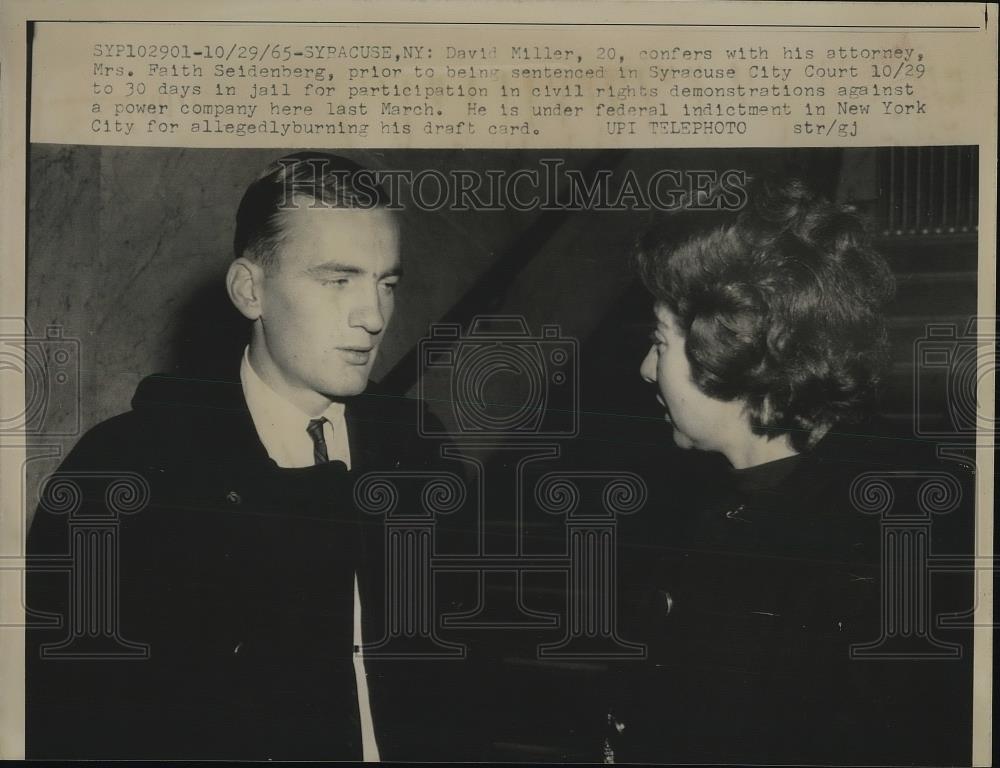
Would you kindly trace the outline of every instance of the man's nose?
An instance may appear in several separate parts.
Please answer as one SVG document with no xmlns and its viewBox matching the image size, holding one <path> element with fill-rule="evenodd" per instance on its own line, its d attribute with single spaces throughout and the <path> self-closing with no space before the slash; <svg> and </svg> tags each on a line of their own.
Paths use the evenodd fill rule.
<svg viewBox="0 0 1000 768">
<path fill-rule="evenodd" d="M 370 334 L 378 334 L 384 329 L 386 322 L 386 313 L 380 302 L 377 287 L 366 293 L 352 311 L 350 320 L 352 326 L 364 328 Z"/>
<path fill-rule="evenodd" d="M 657 355 L 655 348 L 651 346 L 641 364 L 639 373 L 644 380 L 650 383 L 656 383 Z"/>
</svg>

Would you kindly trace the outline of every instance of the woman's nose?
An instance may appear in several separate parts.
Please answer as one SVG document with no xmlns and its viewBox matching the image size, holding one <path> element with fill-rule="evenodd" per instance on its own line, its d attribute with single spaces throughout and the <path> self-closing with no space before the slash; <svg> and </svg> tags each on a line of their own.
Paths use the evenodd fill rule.
<svg viewBox="0 0 1000 768">
<path fill-rule="evenodd" d="M 651 346 L 640 367 L 640 376 L 646 381 L 650 383 L 656 383 L 657 354 L 655 348 Z"/>
</svg>

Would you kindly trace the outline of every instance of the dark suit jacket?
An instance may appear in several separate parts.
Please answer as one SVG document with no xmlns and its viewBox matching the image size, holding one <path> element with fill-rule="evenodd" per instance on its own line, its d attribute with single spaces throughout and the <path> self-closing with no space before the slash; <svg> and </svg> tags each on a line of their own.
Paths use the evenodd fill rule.
<svg viewBox="0 0 1000 768">
<path fill-rule="evenodd" d="M 967 764 L 971 739 L 971 645 L 968 632 L 935 632 L 949 642 L 964 642 L 963 658 L 950 660 L 852 660 L 850 646 L 878 641 L 883 629 L 881 590 L 883 581 L 882 518 L 856 510 L 850 500 L 850 484 L 864 471 L 918 470 L 921 466 L 899 455 L 879 461 L 858 451 L 860 441 L 825 439 L 813 453 L 738 472 L 707 471 L 704 477 L 673 484 L 674 499 L 657 510 L 667 524 L 658 534 L 642 533 L 624 550 L 627 637 L 648 643 L 649 657 L 645 663 L 615 670 L 617 689 L 610 696 L 610 713 L 625 728 L 608 733 L 617 761 L 721 764 Z M 971 579 L 939 583 L 935 576 L 933 599 L 927 606 L 935 615 L 972 606 Z M 915 509 L 920 475 L 892 482 L 896 514 Z M 951 515 L 969 515 L 972 498 L 967 485 L 964 506 Z M 961 480 L 953 467 L 923 465 L 923 469 L 948 472 Z M 939 535 L 933 551 L 955 552 Z M 913 568 L 914 562 L 903 560 L 896 567 Z"/>
<path fill-rule="evenodd" d="M 114 477 L 129 476 L 141 496 L 148 485 L 149 505 L 111 525 L 120 555 L 119 572 L 111 585 L 117 592 L 120 639 L 148 646 L 149 657 L 108 659 L 41 658 L 41 648 L 75 634 L 74 651 L 108 645 L 106 627 L 39 626 L 49 618 L 70 616 L 67 574 L 36 565 L 29 570 L 28 607 L 34 614 L 27 638 L 26 749 L 32 758 L 82 758 L 359 759 L 361 755 L 352 653 L 353 575 L 357 570 L 366 612 L 373 615 L 381 609 L 382 521 L 358 511 L 353 500 L 354 481 L 373 469 L 422 471 L 434 468 L 438 444 L 417 439 L 417 402 L 369 393 L 349 400 L 346 411 L 353 468 L 349 473 L 340 462 L 302 469 L 281 469 L 270 460 L 256 433 L 236 374 L 226 381 L 181 378 L 152 375 L 140 384 L 129 412 L 93 427 L 80 441 L 58 470 L 79 489 L 83 499 L 71 519 L 101 522 L 109 512 L 107 491 Z M 478 757 L 466 687 L 472 679 L 463 663 L 377 662 L 367 662 L 373 714 L 383 759 L 474 759 Z M 50 499 L 36 512 L 27 547 L 33 558 L 69 552 L 69 517 Z"/>
</svg>

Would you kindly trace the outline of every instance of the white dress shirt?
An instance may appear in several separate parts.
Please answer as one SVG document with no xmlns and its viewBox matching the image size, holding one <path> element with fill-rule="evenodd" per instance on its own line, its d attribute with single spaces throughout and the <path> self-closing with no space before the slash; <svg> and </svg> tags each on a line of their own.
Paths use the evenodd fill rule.
<svg viewBox="0 0 1000 768">
<path fill-rule="evenodd" d="M 281 396 L 262 380 L 250 364 L 247 347 L 241 364 L 240 375 L 246 401 L 257 433 L 269 456 L 280 467 L 291 468 L 312 466 L 314 462 L 314 444 L 306 428 L 314 418 L 327 418 L 322 428 L 329 460 L 342 460 L 350 470 L 351 460 L 343 403 L 332 403 L 320 416 L 310 416 Z M 379 756 L 370 705 L 366 674 L 362 652 L 361 606 L 357 578 L 355 573 L 353 621 L 354 662 L 362 733 L 363 758 L 364 762 L 379 762 Z"/>
</svg>

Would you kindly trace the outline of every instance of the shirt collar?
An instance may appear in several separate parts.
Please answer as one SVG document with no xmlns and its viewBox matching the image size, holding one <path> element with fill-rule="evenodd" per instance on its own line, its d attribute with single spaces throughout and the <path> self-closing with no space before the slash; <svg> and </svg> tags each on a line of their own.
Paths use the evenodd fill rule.
<svg viewBox="0 0 1000 768">
<path fill-rule="evenodd" d="M 280 467 L 297 467 L 312 465 L 312 444 L 306 429 L 312 419 L 325 417 L 336 430 L 345 428 L 344 403 L 334 402 L 318 417 L 307 414 L 278 393 L 259 376 L 250 363 L 247 346 L 244 351 L 240 369 L 240 376 L 248 408 L 258 435 L 269 455 Z"/>
</svg>

